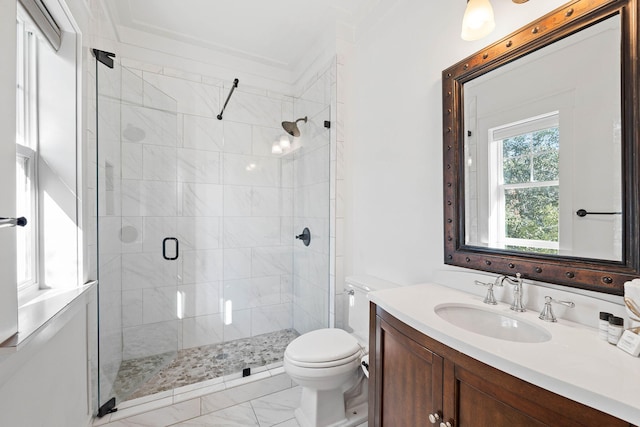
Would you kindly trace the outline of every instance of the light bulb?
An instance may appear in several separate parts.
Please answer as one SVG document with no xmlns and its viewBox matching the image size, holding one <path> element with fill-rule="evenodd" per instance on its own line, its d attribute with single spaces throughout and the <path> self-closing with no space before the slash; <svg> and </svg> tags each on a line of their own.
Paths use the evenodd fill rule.
<svg viewBox="0 0 640 427">
<path fill-rule="evenodd" d="M 281 138 L 280 136 L 279 145 L 282 150 L 287 149 L 289 149 L 291 145 L 291 142 L 288 136 L 287 135 L 282 135 Z"/>
<path fill-rule="evenodd" d="M 272 154 L 282 154 L 283 151 L 279 141 L 277 141 L 272 144 Z"/>
<path fill-rule="evenodd" d="M 464 14 L 462 26 L 461 37 L 463 40 L 470 41 L 477 40 L 491 33 L 495 27 L 495 24 L 493 10 L 489 0 L 469 0 Z"/>
</svg>

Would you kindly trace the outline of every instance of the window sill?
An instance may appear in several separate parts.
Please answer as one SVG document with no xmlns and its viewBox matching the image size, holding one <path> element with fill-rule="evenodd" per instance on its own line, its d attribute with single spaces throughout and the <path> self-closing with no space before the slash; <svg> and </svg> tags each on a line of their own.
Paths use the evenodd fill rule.
<svg viewBox="0 0 640 427">
<path fill-rule="evenodd" d="M 72 313 L 72 308 L 77 307 L 80 302 L 88 303 L 95 294 L 97 280 L 74 289 L 38 291 L 32 298 L 21 304 L 18 310 L 18 323 L 19 331 L 12 337 L 0 344 L 0 355 L 14 353 L 20 350 L 35 338 L 46 331 L 52 336 L 66 323 L 67 315 Z"/>
</svg>

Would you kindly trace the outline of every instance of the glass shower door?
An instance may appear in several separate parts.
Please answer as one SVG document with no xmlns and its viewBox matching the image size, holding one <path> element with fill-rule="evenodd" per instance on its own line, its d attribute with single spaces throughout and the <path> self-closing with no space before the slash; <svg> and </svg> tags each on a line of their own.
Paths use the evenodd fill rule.
<svg viewBox="0 0 640 427">
<path fill-rule="evenodd" d="M 177 307 L 177 288 L 180 260 L 176 228 L 177 205 L 176 162 L 177 124 L 176 101 L 144 81 L 141 77 L 116 63 L 112 69 L 99 63 L 97 67 L 97 109 L 98 239 L 100 404 L 115 396 L 117 402 L 134 397 L 137 389 L 174 358 L 178 348 L 179 314 Z"/>
<path fill-rule="evenodd" d="M 330 326 L 330 222 L 330 164 L 331 148 L 330 130 L 326 125 L 330 119 L 330 107 L 323 103 L 307 99 L 303 98 L 294 102 L 294 109 L 298 116 L 308 115 L 308 120 L 301 130 L 302 134 L 298 141 L 293 142 L 300 147 L 292 153 L 293 221 L 293 232 L 298 236 L 308 227 L 310 234 L 310 242 L 307 247 L 302 239 L 296 238 L 293 244 L 293 327 L 300 334 Z"/>
<path fill-rule="evenodd" d="M 115 396 L 119 402 L 218 377 L 226 381 L 236 380 L 249 367 L 253 374 L 279 365 L 286 345 L 300 333 L 329 326 L 330 300 L 330 137 L 329 78 L 321 79 L 300 99 L 253 89 L 235 91 L 222 120 L 215 118 L 230 88 L 217 81 L 195 81 L 153 72 L 129 70 L 116 64 L 112 70 L 98 63 L 98 188 L 100 311 L 100 405 Z M 291 149 L 274 154 L 271 146 L 285 134 L 280 123 L 293 117 L 309 117 L 301 126 L 301 137 L 291 140 Z M 296 237 L 307 227 L 312 231 L 309 247 Z"/>
</svg>

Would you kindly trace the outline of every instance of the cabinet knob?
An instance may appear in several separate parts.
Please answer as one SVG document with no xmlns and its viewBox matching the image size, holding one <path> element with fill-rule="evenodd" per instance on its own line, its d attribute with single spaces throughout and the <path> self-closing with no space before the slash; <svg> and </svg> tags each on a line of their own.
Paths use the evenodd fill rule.
<svg viewBox="0 0 640 427">
<path fill-rule="evenodd" d="M 436 424 L 440 419 L 440 414 L 436 412 L 436 413 L 431 414 L 430 413 L 428 417 L 430 422 L 433 424 Z"/>
<path fill-rule="evenodd" d="M 441 422 L 440 425 L 440 427 L 452 427 L 452 424 L 449 422 Z"/>
</svg>

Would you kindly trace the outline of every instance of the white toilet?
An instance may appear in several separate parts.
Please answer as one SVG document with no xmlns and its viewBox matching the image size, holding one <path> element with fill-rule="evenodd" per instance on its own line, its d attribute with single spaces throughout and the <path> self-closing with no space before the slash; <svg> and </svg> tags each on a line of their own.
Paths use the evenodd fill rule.
<svg viewBox="0 0 640 427">
<path fill-rule="evenodd" d="M 295 411 L 296 418 L 301 427 L 343 427 L 356 426 L 366 421 L 368 408 L 367 401 L 367 369 L 361 365 L 364 360 L 368 365 L 369 307 L 367 292 L 399 286 L 371 276 L 352 276 L 345 279 L 348 295 L 348 325 L 352 332 L 331 328 L 315 330 L 304 334 L 292 341 L 285 350 L 284 359 L 284 369 L 294 382 L 300 385 L 302 389 L 301 404 Z"/>
</svg>

